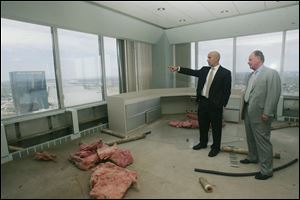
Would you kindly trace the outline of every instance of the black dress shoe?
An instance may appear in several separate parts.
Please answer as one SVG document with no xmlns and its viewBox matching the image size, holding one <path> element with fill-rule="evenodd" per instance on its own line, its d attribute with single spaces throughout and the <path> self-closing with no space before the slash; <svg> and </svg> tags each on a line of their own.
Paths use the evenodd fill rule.
<svg viewBox="0 0 300 200">
<path fill-rule="evenodd" d="M 198 150 L 202 149 L 207 148 L 207 145 L 205 145 L 198 143 L 200 144 L 198 144 L 194 146 L 193 147 L 194 150 Z"/>
<path fill-rule="evenodd" d="M 270 175 L 264 175 L 260 173 L 256 174 L 258 175 L 255 175 L 255 179 L 261 180 L 265 180 L 273 176 L 272 174 Z"/>
<path fill-rule="evenodd" d="M 210 157 L 215 157 L 220 151 L 221 150 L 215 149 L 211 149 L 211 150 L 208 155 Z"/>
<path fill-rule="evenodd" d="M 244 160 L 240 160 L 240 163 L 244 164 L 257 163 L 257 161 L 251 161 L 248 159 L 242 159 Z"/>
</svg>

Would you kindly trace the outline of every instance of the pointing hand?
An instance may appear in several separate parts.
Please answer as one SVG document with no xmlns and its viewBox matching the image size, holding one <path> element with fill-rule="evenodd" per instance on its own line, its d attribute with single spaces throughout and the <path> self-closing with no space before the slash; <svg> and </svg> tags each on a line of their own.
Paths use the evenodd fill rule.
<svg viewBox="0 0 300 200">
<path fill-rule="evenodd" d="M 169 67 L 168 67 L 171 72 L 173 72 L 178 71 L 178 67 L 176 66 L 171 66 Z"/>
</svg>

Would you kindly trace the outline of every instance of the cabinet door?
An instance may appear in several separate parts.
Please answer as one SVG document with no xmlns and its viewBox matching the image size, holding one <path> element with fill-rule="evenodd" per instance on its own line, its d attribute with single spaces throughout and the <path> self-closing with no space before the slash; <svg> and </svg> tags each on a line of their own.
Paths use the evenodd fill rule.
<svg viewBox="0 0 300 200">
<path fill-rule="evenodd" d="M 138 127 L 141 125 L 143 125 L 145 122 L 145 113 L 141 113 L 129 118 L 127 118 L 127 131 L 129 131 Z"/>
<path fill-rule="evenodd" d="M 130 104 L 126 105 L 126 114 L 127 118 L 130 118 L 138 114 L 144 113 L 145 109 L 145 102 L 137 102 L 139 103 Z"/>
<path fill-rule="evenodd" d="M 153 99 L 145 101 L 145 107 L 147 110 L 152 108 L 155 107 L 156 107 L 160 105 L 160 98 L 157 98 Z"/>
<path fill-rule="evenodd" d="M 188 106 L 191 101 L 190 98 L 190 96 L 169 96 L 167 97 L 161 97 L 161 106 L 162 114 L 175 114 L 186 113 L 187 111 Z"/>
<path fill-rule="evenodd" d="M 226 108 L 231 109 L 241 109 L 241 104 L 242 100 L 241 97 L 233 98 L 232 96 L 229 100 L 227 105 Z"/>
<path fill-rule="evenodd" d="M 235 122 L 240 122 L 240 110 L 234 110 L 228 109 L 224 109 L 223 115 L 224 121 Z"/>
<path fill-rule="evenodd" d="M 156 106 L 158 107 L 154 107 L 153 109 L 146 111 L 145 115 L 146 114 L 146 116 L 145 116 L 146 118 L 145 119 L 146 123 L 150 123 L 160 118 L 161 112 L 160 106 Z"/>
</svg>

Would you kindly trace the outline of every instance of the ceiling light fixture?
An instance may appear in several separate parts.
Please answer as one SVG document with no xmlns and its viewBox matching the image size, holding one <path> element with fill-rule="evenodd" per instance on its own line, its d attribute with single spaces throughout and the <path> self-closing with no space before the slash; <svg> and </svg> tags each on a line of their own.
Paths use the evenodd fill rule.
<svg viewBox="0 0 300 200">
<path fill-rule="evenodd" d="M 183 19 L 179 19 L 179 22 L 183 23 L 184 22 L 187 20 Z"/>
<path fill-rule="evenodd" d="M 230 11 L 228 10 L 222 10 L 219 12 L 223 14 L 224 13 L 228 13 Z"/>
<path fill-rule="evenodd" d="M 165 8 L 164 7 L 160 7 L 155 10 L 159 11 L 165 11 Z"/>
</svg>

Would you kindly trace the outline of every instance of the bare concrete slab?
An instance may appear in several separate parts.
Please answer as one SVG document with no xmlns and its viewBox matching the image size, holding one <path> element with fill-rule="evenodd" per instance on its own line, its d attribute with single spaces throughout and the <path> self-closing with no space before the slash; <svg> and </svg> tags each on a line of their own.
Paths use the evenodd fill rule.
<svg viewBox="0 0 300 200">
<path fill-rule="evenodd" d="M 159 120 L 136 131 L 136 133 L 151 130 L 151 134 L 147 135 L 146 138 L 118 145 L 122 148 L 131 149 L 134 159 L 134 163 L 126 168 L 136 171 L 138 175 L 138 184 L 128 190 L 124 198 L 201 198 L 205 199 L 214 198 L 248 198 L 299 199 L 299 162 L 274 174 L 273 178 L 263 181 L 256 180 L 253 176 L 247 177 L 229 177 L 195 172 L 193 168 L 200 168 L 228 172 L 251 172 L 258 171 L 259 167 L 255 164 L 245 165 L 239 164 L 238 168 L 231 166 L 229 153 L 221 152 L 215 158 L 208 157 L 210 148 L 197 151 L 190 148 L 199 141 L 199 133 L 197 129 L 186 129 L 170 127 L 166 123 L 171 119 L 185 119 L 183 115 L 164 116 Z M 69 154 L 77 150 L 79 141 L 88 143 L 100 138 L 107 142 L 118 139 L 106 134 L 98 133 L 92 136 L 86 136 L 48 150 L 48 151 L 57 155 L 57 162 L 48 162 L 36 161 L 32 157 L 28 157 L 1 165 L 1 198 L 69 198 L 73 199 L 82 198 L 89 199 L 89 185 L 90 171 L 81 171 L 68 161 Z M 284 164 L 295 158 L 299 158 L 299 127 L 272 130 L 271 140 L 273 144 L 274 152 L 280 152 L 282 159 L 274 159 L 274 167 Z M 223 130 L 222 144 L 245 148 L 247 149 L 244 124 L 227 123 Z M 206 193 L 198 182 L 199 177 L 205 177 L 213 186 L 213 193 Z M 243 159 L 245 155 L 236 154 L 238 160 Z"/>
</svg>

